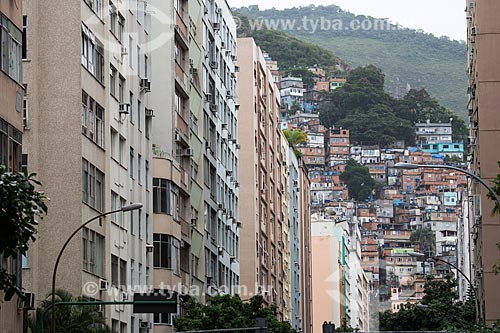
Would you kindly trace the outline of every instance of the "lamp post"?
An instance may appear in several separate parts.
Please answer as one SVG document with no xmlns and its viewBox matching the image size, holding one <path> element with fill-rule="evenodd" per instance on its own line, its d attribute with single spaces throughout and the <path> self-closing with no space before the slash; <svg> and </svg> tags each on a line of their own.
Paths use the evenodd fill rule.
<svg viewBox="0 0 500 333">
<path fill-rule="evenodd" d="M 476 314 L 479 315 L 479 300 L 477 296 L 476 290 L 473 285 L 469 277 L 460 269 L 455 265 L 443 259 L 432 256 L 429 256 L 429 257 L 422 253 L 416 252 L 409 252 L 408 255 L 414 257 L 427 258 L 431 259 L 435 261 L 440 261 L 446 264 L 447 264 L 457 270 L 457 272 L 463 276 L 467 281 L 473 294 L 474 300 L 475 300 Z M 481 318 L 480 315 L 479 318 Z"/>
<path fill-rule="evenodd" d="M 447 169 L 452 170 L 463 173 L 473 178 L 482 184 L 486 188 L 496 201 L 498 206 L 500 207 L 500 199 L 493 189 L 481 178 L 469 171 L 454 166 L 444 165 L 432 165 L 416 164 L 400 162 L 394 165 L 394 168 L 398 169 L 402 169 L 413 170 L 420 168 L 432 168 Z"/>
<path fill-rule="evenodd" d="M 51 297 L 52 301 L 52 308 L 51 329 L 52 333 L 56 333 L 56 320 L 55 291 L 56 277 L 58 265 L 64 251 L 67 246 L 73 237 L 82 229 L 87 225 L 92 222 L 104 216 L 119 212 L 124 212 L 131 211 L 139 209 L 143 207 L 142 203 L 134 203 L 129 205 L 124 206 L 119 209 L 111 211 L 106 212 L 98 215 L 92 218 L 81 225 L 71 234 L 62 247 L 58 254 L 55 264 L 52 277 L 52 293 Z"/>
</svg>

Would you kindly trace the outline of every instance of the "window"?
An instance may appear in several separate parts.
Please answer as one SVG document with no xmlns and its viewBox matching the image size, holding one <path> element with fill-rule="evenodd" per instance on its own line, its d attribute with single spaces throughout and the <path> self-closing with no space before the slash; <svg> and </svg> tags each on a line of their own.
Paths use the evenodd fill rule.
<svg viewBox="0 0 500 333">
<path fill-rule="evenodd" d="M 138 180 L 138 184 L 141 185 L 142 185 L 142 158 L 141 154 L 138 154 L 138 164 L 137 168 L 138 174 L 137 176 Z"/>
<path fill-rule="evenodd" d="M 119 12 L 118 14 L 118 19 L 117 34 L 116 36 L 120 43 L 123 43 L 123 36 L 125 28 L 125 19 Z"/>
<path fill-rule="evenodd" d="M 82 248 L 83 266 L 83 270 L 94 274 L 99 276 L 103 276 L 103 267 L 104 245 L 104 237 L 96 232 L 85 227 L 82 231 Z"/>
<path fill-rule="evenodd" d="M 137 72 L 139 77 L 141 77 L 141 49 L 139 45 L 137 45 Z"/>
<path fill-rule="evenodd" d="M 166 214 L 173 215 L 172 211 L 173 201 L 173 196 L 176 191 L 175 186 L 169 181 L 165 179 L 159 178 L 153 178 L 153 212 Z"/>
<path fill-rule="evenodd" d="M 172 269 L 174 273 L 179 274 L 180 272 L 179 262 L 180 260 L 180 243 L 177 239 L 170 235 L 164 234 L 154 234 L 153 242 L 154 246 L 153 259 L 154 263 L 154 267 Z"/>
<path fill-rule="evenodd" d="M 118 92 L 118 99 L 120 103 L 124 103 L 124 94 L 125 84 L 125 80 L 123 76 L 119 75 Z"/>
<path fill-rule="evenodd" d="M 124 165 L 125 161 L 125 152 L 126 140 L 121 135 L 119 138 L 119 153 L 118 151 L 119 157 L 119 161 L 121 165 Z"/>
<path fill-rule="evenodd" d="M 149 176 L 150 172 L 149 167 L 149 161 L 147 160 L 145 160 L 145 185 L 146 189 L 149 189 Z"/>
<path fill-rule="evenodd" d="M 87 4 L 95 13 L 98 17 L 102 18 L 102 13 L 103 1 L 101 0 L 84 0 Z"/>
<path fill-rule="evenodd" d="M 119 284 L 119 278 L 118 263 L 119 259 L 115 255 L 111 255 L 111 285 L 114 286 L 118 286 Z"/>
<path fill-rule="evenodd" d="M 142 118 L 141 106 L 142 108 L 141 101 L 139 100 L 137 100 L 137 121 L 138 129 L 141 130 L 142 130 Z"/>
<path fill-rule="evenodd" d="M 111 195 L 111 200 L 110 204 L 111 206 L 111 211 L 114 211 L 118 209 L 118 195 L 114 192 L 112 190 Z M 114 214 L 111 214 L 111 222 L 117 222 L 116 213 L 112 213 Z"/>
<path fill-rule="evenodd" d="M 131 146 L 130 148 L 129 165 L 129 173 L 131 178 L 134 178 L 134 154 L 135 156 L 134 150 Z"/>
<path fill-rule="evenodd" d="M 110 154 L 113 159 L 118 160 L 118 155 L 117 151 L 118 135 L 117 131 L 112 128 L 111 127 L 110 138 Z"/>
<path fill-rule="evenodd" d="M 128 48 L 129 54 L 129 67 L 133 69 L 133 61 L 130 60 L 133 59 L 134 59 L 133 54 L 133 39 L 130 35 L 129 38 L 129 50 Z"/>
<path fill-rule="evenodd" d="M 104 46 L 86 26 L 82 23 L 82 56 L 81 63 L 99 82 L 104 83 L 103 67 L 104 69 Z"/>
<path fill-rule="evenodd" d="M 23 21 L 22 40 L 22 59 L 27 59 L 27 35 L 28 21 L 28 17 L 25 15 L 23 15 Z"/>
<path fill-rule="evenodd" d="M 0 54 L 1 58 L 0 65 L 1 70 L 11 77 L 12 79 L 21 84 L 22 76 L 22 68 L 21 64 L 22 60 L 22 46 L 23 33 L 5 16 L 0 13 Z"/>
<path fill-rule="evenodd" d="M 110 30 L 112 34 L 116 36 L 117 22 L 117 10 L 113 3 L 110 0 L 109 4 L 109 8 L 110 24 Z"/>
<path fill-rule="evenodd" d="M 92 164 L 86 160 L 82 158 L 82 201 L 98 211 L 102 211 L 104 204 L 104 197 L 103 193 L 104 189 L 104 173 L 99 170 Z"/>
<path fill-rule="evenodd" d="M 99 146 L 103 148 L 104 140 L 103 132 L 104 128 L 104 109 L 91 97 L 84 91 L 82 91 L 82 134 L 83 134 Z"/>
<path fill-rule="evenodd" d="M 130 115 L 129 119 L 131 123 L 134 123 L 134 117 L 135 113 L 134 111 L 135 107 L 134 98 L 134 94 L 131 92 L 129 92 L 129 96 L 130 110 Z"/>
<path fill-rule="evenodd" d="M 28 89 L 28 85 L 26 84 L 24 84 L 24 88 L 23 105 L 23 127 L 26 129 L 28 129 L 29 121 L 29 106 Z"/>
<path fill-rule="evenodd" d="M 110 94 L 114 97 L 116 97 L 116 85 L 117 71 L 111 64 L 110 67 Z"/>
<path fill-rule="evenodd" d="M 6 121 L 0 118 L 0 164 L 7 166 L 8 171 L 20 171 L 22 166 L 22 153 L 21 149 L 22 139 L 22 133 Z"/>
<path fill-rule="evenodd" d="M 127 265 L 126 261 L 125 261 L 122 259 L 120 259 L 120 285 L 122 286 L 126 286 L 127 284 L 126 278 L 127 276 L 127 268 L 126 270 Z"/>
</svg>

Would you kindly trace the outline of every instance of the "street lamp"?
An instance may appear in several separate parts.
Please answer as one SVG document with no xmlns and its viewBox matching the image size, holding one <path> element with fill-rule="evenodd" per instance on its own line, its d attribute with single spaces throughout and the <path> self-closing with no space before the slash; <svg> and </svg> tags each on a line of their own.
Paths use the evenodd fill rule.
<svg viewBox="0 0 500 333">
<path fill-rule="evenodd" d="M 500 207 L 500 199 L 493 189 L 481 178 L 469 171 L 454 166 L 444 165 L 432 165 L 416 164 L 400 162 L 394 165 L 394 168 L 398 169 L 402 169 L 413 170 L 420 168 L 436 168 L 453 170 L 459 172 L 463 173 L 473 178 L 482 184 L 490 193 L 496 201 L 498 206 Z"/>
<path fill-rule="evenodd" d="M 477 296 L 476 290 L 473 285 L 469 277 L 460 269 L 455 265 L 443 259 L 432 256 L 426 256 L 425 254 L 417 252 L 408 252 L 408 255 L 412 257 L 427 258 L 431 259 L 435 261 L 440 261 L 446 264 L 447 264 L 457 270 L 457 272 L 461 274 L 467 281 L 473 294 L 475 301 L 476 312 L 479 316 L 479 300 Z"/>
<path fill-rule="evenodd" d="M 139 209 L 143 207 L 143 203 L 134 203 L 132 204 L 123 206 L 119 209 L 111 211 L 106 212 L 98 215 L 92 218 L 81 225 L 71 234 L 62 247 L 57 257 L 54 268 L 52 278 L 52 308 L 51 329 L 52 333 L 56 332 L 56 315 L 55 292 L 56 277 L 58 265 L 62 255 L 65 249 L 73 237 L 82 229 L 87 225 L 92 222 L 102 217 L 119 212 L 124 212 L 131 211 Z"/>
</svg>

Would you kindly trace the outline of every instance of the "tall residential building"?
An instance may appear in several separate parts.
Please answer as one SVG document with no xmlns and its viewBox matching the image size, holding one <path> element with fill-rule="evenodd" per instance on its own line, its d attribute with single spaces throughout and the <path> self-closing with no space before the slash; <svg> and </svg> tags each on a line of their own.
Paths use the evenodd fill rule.
<svg viewBox="0 0 500 333">
<path fill-rule="evenodd" d="M 238 38 L 238 62 L 241 70 L 238 76 L 238 91 L 240 107 L 239 121 L 240 159 L 246 162 L 239 164 L 239 173 L 245 176 L 240 179 L 240 218 L 242 222 L 241 237 L 241 284 L 247 287 L 250 293 L 263 295 L 268 304 L 276 303 L 279 318 L 286 317 L 285 312 L 293 307 L 293 303 L 287 303 L 284 290 L 289 287 L 283 284 L 283 278 L 289 275 L 284 265 L 294 266 L 285 255 L 289 245 L 288 240 L 283 238 L 285 219 L 287 212 L 283 211 L 282 204 L 288 185 L 284 183 L 285 177 L 281 177 L 286 167 L 286 153 L 283 149 L 281 132 L 278 121 L 280 97 L 271 73 L 266 66 L 266 61 L 261 51 L 252 38 Z M 292 295 L 294 290 L 289 290 Z"/>
<path fill-rule="evenodd" d="M 272 74 L 261 51 L 252 38 L 238 38 L 238 61 L 241 68 L 238 78 L 238 91 L 241 112 L 239 119 L 239 139 L 241 143 L 240 159 L 246 162 L 239 165 L 239 173 L 245 176 L 241 178 L 240 203 L 240 218 L 242 222 L 241 239 L 241 284 L 247 288 L 250 293 L 263 295 L 266 302 L 277 305 L 278 319 L 289 320 L 293 328 L 305 332 L 311 332 L 311 302 L 310 235 L 309 211 L 310 207 L 309 182 L 304 166 L 287 144 L 283 144 L 283 135 L 280 129 L 279 117 L 280 107 L 280 95 Z"/>
<path fill-rule="evenodd" d="M 236 86 L 235 64 L 236 54 L 236 27 L 226 1 L 214 1 L 207 3 L 199 1 L 178 1 L 174 4 L 162 1 L 155 1 L 156 8 L 170 17 L 176 23 L 170 39 L 152 52 L 154 73 L 151 86 L 157 86 L 162 93 L 151 95 L 155 114 L 153 147 L 154 257 L 154 288 L 182 286 L 211 293 L 217 291 L 236 293 L 239 282 L 238 185 L 237 166 L 238 162 Z M 156 332 L 171 331 L 172 314 L 155 316 Z M 153 22 L 153 38 L 158 38 L 166 31 L 165 22 Z M 203 294 L 197 294 L 198 300 L 204 301 Z"/>
<path fill-rule="evenodd" d="M 497 146 L 500 139 L 500 119 L 498 112 L 500 81 L 500 64 L 497 60 L 500 53 L 500 22 L 497 18 L 500 13 L 500 2 L 493 0 L 469 0 L 467 4 L 468 36 L 468 50 L 469 100 L 468 107 L 471 132 L 470 149 L 468 158 L 471 170 L 487 182 L 494 180 L 500 171 L 497 163 L 500 159 L 500 151 Z M 500 317 L 500 275 L 496 275 L 492 269 L 500 254 L 497 245 L 499 241 L 500 227 L 498 215 L 490 215 L 494 205 L 493 201 L 487 198 L 487 191 L 478 183 L 471 183 L 469 196 L 473 196 L 472 210 L 469 214 L 472 240 L 471 248 L 473 249 L 472 270 L 473 280 L 476 285 L 481 307 L 480 315 L 489 325 Z"/>
<path fill-rule="evenodd" d="M 23 99 L 24 93 L 22 77 L 22 64 L 21 59 L 25 57 L 26 45 L 22 43 L 23 17 L 20 2 L 8 1 L 1 1 L 0 6 L 0 105 L 0 165 L 5 165 L 9 171 L 21 171 L 22 161 L 22 152 L 23 112 Z M 22 328 L 22 311 L 18 310 L 18 298 L 14 297 L 11 301 L 2 303 L 0 310 L 0 332 L 20 332 Z M 10 273 L 18 273 L 18 284 L 21 285 L 21 257 L 17 260 L 3 258 L 0 253 L 0 270 L 6 270 Z M 0 299 L 3 300 L 4 294 L 0 291 Z"/>
<path fill-rule="evenodd" d="M 203 161 L 200 173 L 203 180 L 203 209 L 204 243 L 204 255 L 206 286 L 213 290 L 219 290 L 233 294 L 238 292 L 240 264 L 239 247 L 240 240 L 239 229 L 239 183 L 238 130 L 239 117 L 237 99 L 236 72 L 238 68 L 235 63 L 237 54 L 236 37 L 236 25 L 226 1 L 222 0 L 205 1 L 203 11 L 203 25 L 196 33 L 201 35 L 202 65 L 197 69 L 202 78 L 203 106 L 203 116 L 198 120 L 192 119 L 201 124 L 203 136 Z"/>
<path fill-rule="evenodd" d="M 150 54 L 151 16 L 150 1 L 115 1 L 84 0 L 69 2 L 47 2 L 25 1 L 23 11 L 26 16 L 26 41 L 28 46 L 24 66 L 23 83 L 27 86 L 25 146 L 28 170 L 36 172 L 48 198 L 48 214 L 39 225 L 37 241 L 32 244 L 23 269 L 23 281 L 26 289 L 35 293 L 37 302 L 43 301 L 49 292 L 55 260 L 60 249 L 71 233 L 89 219 L 133 202 L 144 203 L 142 209 L 131 212 L 109 215 L 88 225 L 73 239 L 63 255 L 59 265 L 56 286 L 74 294 L 102 300 L 123 300 L 137 286 L 151 285 L 153 276 L 153 258 L 147 246 L 153 244 L 152 225 L 152 159 L 150 90 L 158 89 L 151 86 L 151 61 Z M 131 306 L 107 306 L 104 311 L 113 330 L 137 332 L 140 327 L 146 327 L 153 321 L 150 315 L 133 314 Z M 88 282 L 100 287 L 94 293 L 83 287 Z"/>
</svg>

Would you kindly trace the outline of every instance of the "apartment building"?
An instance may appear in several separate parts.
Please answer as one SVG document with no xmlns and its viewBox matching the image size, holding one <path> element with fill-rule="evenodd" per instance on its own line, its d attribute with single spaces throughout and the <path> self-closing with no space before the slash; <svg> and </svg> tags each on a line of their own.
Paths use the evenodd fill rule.
<svg viewBox="0 0 500 333">
<path fill-rule="evenodd" d="M 148 250 L 153 243 L 152 159 L 150 91 L 154 89 L 151 85 L 151 62 L 150 53 L 151 19 L 150 2 L 82 0 L 74 2 L 47 2 L 25 1 L 24 8 L 27 50 L 24 62 L 23 84 L 27 87 L 24 154 L 28 170 L 37 172 L 47 197 L 49 213 L 40 225 L 37 240 L 31 246 L 23 267 L 23 282 L 27 290 L 35 293 L 38 304 L 50 291 L 52 272 L 58 252 L 69 235 L 83 223 L 101 213 L 108 212 L 134 202 L 142 202 L 143 208 L 131 212 L 109 215 L 85 227 L 70 244 L 66 250 L 59 265 L 56 287 L 67 290 L 73 294 L 101 300 L 124 300 L 139 286 L 151 285 L 153 275 L 153 256 Z M 107 306 L 103 311 L 114 330 L 137 332 L 140 327 L 148 327 L 152 322 L 151 315 L 134 315 L 130 306 Z M 87 282 L 100 286 L 94 294 L 83 287 Z"/>
<path fill-rule="evenodd" d="M 494 179 L 500 171 L 497 163 L 500 159 L 500 152 L 497 147 L 497 143 L 500 137 L 500 118 L 497 111 L 500 74 L 500 65 L 497 60 L 500 52 L 500 23 L 497 19 L 500 9 L 500 2 L 492 0 L 471 0 L 466 2 L 467 6 L 468 50 L 468 72 L 469 84 L 468 93 L 469 97 L 468 106 L 470 125 L 469 155 L 468 160 L 471 171 L 478 175 L 488 183 Z M 472 278 L 477 290 L 480 306 L 480 318 L 491 324 L 500 317 L 500 291 L 497 287 L 500 283 L 500 276 L 495 274 L 492 268 L 499 256 L 497 244 L 499 241 L 500 227 L 498 215 L 490 215 L 495 203 L 486 197 L 488 191 L 476 182 L 471 182 L 469 189 L 469 196 L 474 198 L 469 216 L 470 221 L 472 244 Z"/>
<path fill-rule="evenodd" d="M 22 42 L 23 20 L 21 4 L 10 1 L 8 2 L 3 1 L 0 5 L 0 50 L 0 155 L 0 165 L 5 165 L 9 171 L 22 171 L 22 145 L 24 124 L 23 120 L 25 103 L 23 102 L 25 93 L 22 77 L 22 59 L 26 54 L 26 44 Z M 2 303 L 0 310 L 0 332 L 21 332 L 23 327 L 22 314 L 19 308 L 23 306 L 15 296 L 11 301 Z M 16 260 L 4 258 L 0 254 L 0 269 L 5 269 L 10 273 L 17 273 L 19 286 L 21 284 L 21 257 Z M 4 294 L 0 291 L 0 299 L 3 300 Z"/>
<path fill-rule="evenodd" d="M 308 235 L 307 227 L 309 182 L 293 152 L 283 138 L 279 125 L 280 96 L 271 73 L 260 49 L 251 38 L 238 38 L 238 60 L 241 70 L 238 76 L 238 85 L 240 109 L 239 122 L 240 158 L 246 162 L 239 165 L 239 173 L 245 176 L 240 179 L 240 218 L 242 222 L 241 236 L 241 284 L 254 294 L 262 294 L 267 304 L 277 304 L 278 319 L 288 319 L 294 328 L 310 332 L 308 318 L 311 310 L 307 305 L 309 292 L 302 292 L 304 278 L 303 274 L 308 268 L 302 261 L 307 252 L 300 240 Z"/>
<path fill-rule="evenodd" d="M 223 0 L 204 2 L 202 22 L 203 26 L 197 33 L 202 34 L 202 65 L 200 69 L 202 77 L 203 105 L 203 117 L 199 120 L 203 127 L 203 168 L 199 170 L 203 175 L 203 213 L 205 246 L 204 250 L 206 287 L 217 288 L 227 293 L 238 293 L 235 287 L 240 285 L 240 259 L 239 250 L 240 246 L 239 193 L 239 161 L 238 152 L 240 148 L 239 137 L 239 108 L 237 96 L 236 74 L 239 69 L 237 65 L 236 26 L 227 2 Z"/>
</svg>

